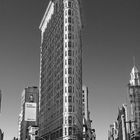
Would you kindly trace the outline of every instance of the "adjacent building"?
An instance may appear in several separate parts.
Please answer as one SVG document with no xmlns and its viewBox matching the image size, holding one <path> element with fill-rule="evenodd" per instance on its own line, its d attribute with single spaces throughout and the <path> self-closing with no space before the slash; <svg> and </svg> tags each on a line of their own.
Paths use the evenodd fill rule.
<svg viewBox="0 0 140 140">
<path fill-rule="evenodd" d="M 0 128 L 0 140 L 3 140 L 4 138 L 4 134 Z"/>
<path fill-rule="evenodd" d="M 118 125 L 117 129 L 118 135 L 117 136 L 119 140 L 127 140 L 128 138 L 128 126 L 127 128 L 129 121 L 128 123 L 127 116 L 127 106 L 123 104 L 121 108 L 119 108 L 118 113 L 117 123 Z"/>
<path fill-rule="evenodd" d="M 28 135 L 29 129 L 28 131 L 29 126 L 36 125 L 38 125 L 38 120 L 39 104 L 39 92 L 38 87 L 28 87 L 24 89 L 22 93 L 21 102 L 21 111 L 19 117 L 19 140 L 25 140 L 29 139 L 29 133 Z"/>
<path fill-rule="evenodd" d="M 130 109 L 130 114 L 131 124 L 130 128 L 131 137 L 132 140 L 140 139 L 140 74 L 136 66 L 134 65 L 130 74 L 131 78 L 128 86 L 129 92 Z"/>
<path fill-rule="evenodd" d="M 89 107 L 88 94 L 88 87 L 84 86 L 83 85 L 82 92 L 82 97 L 83 111 L 83 140 L 95 140 L 96 139 L 95 130 L 94 128 L 93 130 L 91 124 L 92 122 L 90 118 L 90 113 L 89 109 L 88 105 Z"/>
<path fill-rule="evenodd" d="M 1 110 L 2 100 L 2 94 L 0 89 L 0 112 L 1 114 Z"/>
<path fill-rule="evenodd" d="M 108 132 L 108 140 L 119 140 L 118 137 L 118 126 L 117 122 L 113 122 L 115 123 L 111 124 Z M 121 139 L 120 138 L 120 140 L 121 140 Z"/>
<path fill-rule="evenodd" d="M 116 137 L 119 140 L 140 140 L 140 74 L 135 64 L 131 71 L 130 75 L 131 77 L 128 85 L 129 97 L 129 103 L 126 105 L 122 104 L 124 105 L 120 108 L 119 108 L 117 120 L 117 137 L 114 136 L 115 132 L 114 129 L 115 131 L 114 125 L 111 125 L 110 127 L 109 136 L 109 140 L 115 140 Z"/>
<path fill-rule="evenodd" d="M 72 140 L 82 140 L 83 122 L 82 111 L 82 52 L 81 29 L 82 25 L 81 23 L 80 0 L 51 0 L 48 6 L 40 25 L 41 35 L 40 60 L 40 104 L 39 127 L 39 136 L 51 140 L 59 139 Z"/>
<path fill-rule="evenodd" d="M 110 124 L 110 128 L 108 132 L 108 140 L 129 140 L 129 132 L 128 128 L 129 124 L 127 113 L 128 115 L 127 107 L 124 103 L 122 106 L 123 107 L 118 108 L 118 116 L 116 121 L 111 125 Z"/>
</svg>

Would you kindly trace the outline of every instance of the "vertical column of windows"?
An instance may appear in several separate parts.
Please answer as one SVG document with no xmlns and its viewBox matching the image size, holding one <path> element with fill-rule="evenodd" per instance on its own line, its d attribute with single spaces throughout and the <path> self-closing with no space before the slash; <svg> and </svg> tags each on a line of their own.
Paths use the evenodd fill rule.
<svg viewBox="0 0 140 140">
<path fill-rule="evenodd" d="M 64 6 L 65 6 L 64 13 L 64 39 L 65 37 L 64 46 L 64 51 L 65 49 L 64 55 L 64 59 L 65 67 L 64 65 L 65 70 L 64 74 L 65 84 L 65 108 L 66 114 L 64 118 L 65 120 L 64 119 L 65 124 L 64 133 L 65 136 L 75 134 L 76 129 L 71 125 L 75 124 L 75 117 L 70 113 L 75 112 L 75 106 L 72 104 L 75 103 L 75 95 L 73 94 L 74 92 L 74 58 L 74 20 L 73 16 L 74 14 L 72 6 L 72 1 L 68 0 L 69 1 L 65 1 Z"/>
<path fill-rule="evenodd" d="M 64 80 L 65 78 L 64 86 L 64 90 L 65 88 L 64 93 L 65 97 L 64 100 L 65 98 L 64 103 L 64 111 L 65 115 L 64 120 L 64 127 L 65 125 L 64 130 L 64 136 L 67 136 L 68 134 L 67 130 L 68 132 L 67 119 L 67 110 L 68 106 L 67 97 L 67 86 L 68 88 L 67 83 L 67 66 L 68 68 L 67 64 L 68 50 L 67 51 L 68 46 L 68 42 L 67 38 L 68 40 L 67 36 L 68 32 L 67 27 L 68 22 L 67 15 L 67 1 L 65 1 L 64 6 L 64 70 L 65 68 L 64 72 L 65 70 L 64 75 Z"/>
</svg>

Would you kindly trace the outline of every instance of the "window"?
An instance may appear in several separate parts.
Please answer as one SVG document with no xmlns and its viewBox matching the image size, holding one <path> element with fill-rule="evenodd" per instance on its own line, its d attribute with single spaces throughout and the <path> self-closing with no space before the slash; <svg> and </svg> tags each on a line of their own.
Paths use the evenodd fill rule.
<svg viewBox="0 0 140 140">
<path fill-rule="evenodd" d="M 69 105 L 68 110 L 68 112 L 72 112 L 72 105 Z"/>
<path fill-rule="evenodd" d="M 67 128 L 65 128 L 65 135 L 67 135 Z"/>
<path fill-rule="evenodd" d="M 67 69 L 65 69 L 65 74 L 67 74 Z"/>
<path fill-rule="evenodd" d="M 65 96 L 65 102 L 67 102 L 67 96 Z"/>
<path fill-rule="evenodd" d="M 68 50 L 68 56 L 72 56 L 72 51 L 70 50 Z"/>
<path fill-rule="evenodd" d="M 65 51 L 65 56 L 67 56 L 67 51 Z"/>
<path fill-rule="evenodd" d="M 68 74 L 72 74 L 72 68 L 70 66 L 68 69 Z"/>
<path fill-rule="evenodd" d="M 68 83 L 71 84 L 72 84 L 72 77 L 70 75 L 68 78 Z"/>
<path fill-rule="evenodd" d="M 71 8 L 72 4 L 69 0 L 68 5 L 69 8 L 70 6 Z"/>
<path fill-rule="evenodd" d="M 71 93 L 72 93 L 72 86 L 69 86 L 68 88 L 68 92 Z"/>
<path fill-rule="evenodd" d="M 67 39 L 67 34 L 65 34 L 65 39 Z"/>
<path fill-rule="evenodd" d="M 71 41 L 68 42 L 68 47 L 71 48 L 72 44 L 71 46 Z"/>
<path fill-rule="evenodd" d="M 65 15 L 67 15 L 67 10 L 65 10 Z"/>
<path fill-rule="evenodd" d="M 71 135 L 72 135 L 72 127 L 69 127 L 68 130 L 68 134 Z"/>
<path fill-rule="evenodd" d="M 71 33 L 68 33 L 68 39 L 72 39 L 72 37 Z"/>
<path fill-rule="evenodd" d="M 65 87 L 65 93 L 67 93 L 67 87 Z"/>
<path fill-rule="evenodd" d="M 71 124 L 72 124 L 72 116 L 69 116 L 68 119 L 68 123 Z"/>
<path fill-rule="evenodd" d="M 65 42 L 65 47 L 67 47 L 67 42 Z"/>
<path fill-rule="evenodd" d="M 70 14 L 72 13 L 70 9 L 68 11 L 68 15 L 72 15 Z"/>
<path fill-rule="evenodd" d="M 71 17 L 68 17 L 68 22 L 71 23 L 72 21 Z M 67 24 L 67 21 L 66 22 Z"/>
<path fill-rule="evenodd" d="M 71 25 L 68 25 L 68 31 L 71 31 Z"/>
<path fill-rule="evenodd" d="M 67 18 L 65 18 L 65 23 L 67 23 Z"/>
<path fill-rule="evenodd" d="M 67 60 L 65 60 L 65 65 L 67 65 Z"/>
<path fill-rule="evenodd" d="M 68 61 L 68 65 L 72 65 L 72 59 L 69 58 Z"/>
<path fill-rule="evenodd" d="M 68 102 L 71 103 L 72 101 L 72 96 L 68 96 Z"/>
<path fill-rule="evenodd" d="M 67 26 L 65 26 L 65 31 L 67 31 Z"/>
</svg>

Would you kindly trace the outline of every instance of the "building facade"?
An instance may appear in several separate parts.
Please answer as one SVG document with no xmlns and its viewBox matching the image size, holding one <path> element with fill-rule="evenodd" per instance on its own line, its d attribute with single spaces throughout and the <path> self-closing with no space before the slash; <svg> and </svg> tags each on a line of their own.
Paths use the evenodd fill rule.
<svg viewBox="0 0 140 140">
<path fill-rule="evenodd" d="M 117 122 L 113 122 L 115 123 L 111 124 L 108 132 L 108 140 L 119 140 L 117 136 L 118 134 L 118 126 Z"/>
<path fill-rule="evenodd" d="M 4 138 L 4 134 L 0 128 L 0 140 L 3 140 Z"/>
<path fill-rule="evenodd" d="M 29 133 L 28 135 L 29 129 L 28 131 L 29 126 L 36 125 L 38 125 L 38 120 L 39 104 L 39 92 L 38 87 L 28 87 L 24 89 L 22 93 L 21 102 L 21 111 L 19 117 L 19 140 L 28 140 L 29 138 Z"/>
<path fill-rule="evenodd" d="M 89 109 L 88 105 L 89 107 L 88 96 L 88 87 L 84 86 L 82 88 L 82 97 L 83 111 L 83 140 L 95 140 L 96 139 L 95 130 L 94 128 L 93 130 L 91 124 L 92 122 L 90 118 L 90 113 Z"/>
<path fill-rule="evenodd" d="M 1 108 L 2 104 L 2 93 L 0 89 L 0 112 L 1 114 L 1 110 L 2 106 Z"/>
<path fill-rule="evenodd" d="M 41 43 L 40 66 L 40 104 L 39 127 L 39 136 L 51 140 L 59 139 L 72 140 L 82 140 L 82 131 L 83 127 L 82 120 L 82 51 L 81 30 L 82 24 L 81 26 L 80 4 L 80 0 L 51 0 L 48 6 L 44 16 L 39 27 L 41 31 Z"/>
<path fill-rule="evenodd" d="M 132 140 L 140 139 L 140 74 L 136 66 L 135 65 L 132 69 L 131 73 L 130 74 L 131 78 L 128 86 L 129 93 L 130 109 L 131 127 L 130 125 L 130 127 L 131 131 L 130 129 L 131 133 L 130 136 Z"/>
<path fill-rule="evenodd" d="M 128 131 L 127 126 L 128 124 L 127 115 L 126 111 L 127 113 L 127 109 L 126 105 L 123 104 L 121 108 L 119 108 L 117 121 L 118 123 L 118 129 L 117 127 L 118 131 L 118 135 L 117 133 L 118 140 L 127 140 L 128 138 Z"/>
</svg>

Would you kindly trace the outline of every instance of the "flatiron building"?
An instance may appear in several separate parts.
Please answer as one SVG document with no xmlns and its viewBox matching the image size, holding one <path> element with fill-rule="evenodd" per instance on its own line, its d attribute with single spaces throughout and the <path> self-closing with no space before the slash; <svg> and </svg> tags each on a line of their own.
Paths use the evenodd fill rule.
<svg viewBox="0 0 140 140">
<path fill-rule="evenodd" d="M 57 140 L 55 139 L 64 140 L 82 140 L 82 131 L 83 127 L 82 122 L 82 48 L 81 33 L 82 25 L 81 23 L 80 0 L 51 0 L 49 3 L 43 18 L 40 25 L 41 35 L 40 60 L 40 104 L 39 127 L 39 137 L 43 137 L 47 140 Z"/>
</svg>

